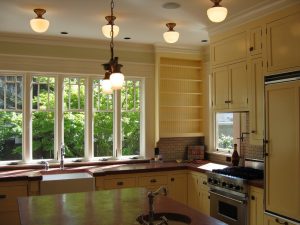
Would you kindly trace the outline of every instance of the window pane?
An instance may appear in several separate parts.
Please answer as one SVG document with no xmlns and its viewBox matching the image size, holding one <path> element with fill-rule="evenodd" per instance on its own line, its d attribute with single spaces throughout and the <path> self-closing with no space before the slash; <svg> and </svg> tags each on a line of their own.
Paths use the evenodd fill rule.
<svg viewBox="0 0 300 225">
<path fill-rule="evenodd" d="M 122 155 L 139 155 L 140 153 L 140 105 L 140 84 L 139 86 L 140 81 L 126 81 L 124 87 L 121 91 L 122 111 Z"/>
<path fill-rule="evenodd" d="M 65 158 L 71 158 L 84 157 L 84 106 L 85 100 L 84 79 L 80 78 L 65 78 L 64 81 L 64 143 L 66 147 L 65 152 Z"/>
<path fill-rule="evenodd" d="M 216 134 L 217 148 L 220 149 L 225 149 L 232 150 L 233 148 L 233 113 L 217 113 L 216 116 Z"/>
<path fill-rule="evenodd" d="M 55 93 L 51 89 L 52 87 L 54 91 L 55 82 L 54 78 L 38 76 L 34 76 L 32 79 L 32 111 L 33 109 L 32 118 L 32 139 L 33 159 L 54 159 L 54 119 L 55 97 Z"/>
<path fill-rule="evenodd" d="M 54 113 L 52 112 L 33 112 L 32 121 L 32 139 L 33 159 L 53 159 L 54 157 Z"/>
<path fill-rule="evenodd" d="M 113 95 L 109 95 L 103 94 L 101 87 L 101 80 L 95 80 L 93 89 L 94 103 L 94 157 L 109 157 L 113 156 Z"/>
</svg>

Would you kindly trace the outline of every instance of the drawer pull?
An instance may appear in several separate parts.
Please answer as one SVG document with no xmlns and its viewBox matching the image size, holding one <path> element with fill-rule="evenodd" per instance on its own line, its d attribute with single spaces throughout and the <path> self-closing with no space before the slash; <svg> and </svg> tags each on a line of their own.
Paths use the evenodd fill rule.
<svg viewBox="0 0 300 225">
<path fill-rule="evenodd" d="M 1 195 L 0 193 L 0 199 L 4 199 L 8 197 L 5 195 Z"/>
<path fill-rule="evenodd" d="M 156 183 L 158 181 L 155 179 L 151 179 L 150 182 L 152 183 Z"/>
<path fill-rule="evenodd" d="M 174 182 L 175 180 L 175 178 L 171 178 L 171 182 Z"/>
<path fill-rule="evenodd" d="M 250 52 L 254 50 L 254 47 L 251 46 L 249 49 Z"/>
<path fill-rule="evenodd" d="M 277 218 L 276 217 L 275 221 L 280 224 L 287 225 L 288 225 L 288 222 L 282 222 Z"/>
<path fill-rule="evenodd" d="M 232 103 L 232 101 L 228 100 L 226 100 L 225 103 Z"/>
<path fill-rule="evenodd" d="M 255 196 L 252 195 L 251 198 L 251 200 L 255 200 Z"/>
<path fill-rule="evenodd" d="M 119 186 L 121 186 L 125 183 L 122 181 L 121 181 L 117 182 L 118 187 Z"/>
</svg>

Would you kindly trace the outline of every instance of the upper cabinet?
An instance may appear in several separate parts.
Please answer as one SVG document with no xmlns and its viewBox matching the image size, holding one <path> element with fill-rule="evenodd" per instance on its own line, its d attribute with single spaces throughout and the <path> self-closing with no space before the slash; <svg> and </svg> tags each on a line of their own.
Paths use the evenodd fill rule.
<svg viewBox="0 0 300 225">
<path fill-rule="evenodd" d="M 182 59 L 168 58 L 164 57 L 160 58 L 159 75 L 159 137 L 178 137 L 199 136 L 203 135 L 203 81 L 201 64 L 201 60 Z"/>
<path fill-rule="evenodd" d="M 300 68 L 300 14 L 298 10 L 296 13 L 290 15 L 267 23 L 267 70 L 268 74 L 276 73 L 287 70 L 296 70 Z"/>
<path fill-rule="evenodd" d="M 248 111 L 248 103 L 249 81 L 247 71 L 247 66 L 245 62 L 240 62 L 236 63 L 226 66 L 219 67 L 213 69 L 212 74 L 212 94 L 213 98 L 212 103 L 214 110 L 237 111 Z"/>
<path fill-rule="evenodd" d="M 211 44 L 211 62 L 212 66 L 216 66 L 217 65 L 230 63 L 234 62 L 238 60 L 245 59 L 247 55 L 247 36 L 246 32 L 241 32 L 225 38 L 215 41 Z"/>
<path fill-rule="evenodd" d="M 256 27 L 251 27 L 248 32 L 248 44 L 249 46 L 248 51 L 250 56 L 252 56 L 257 55 L 262 53 L 263 43 L 262 44 L 263 36 L 263 31 L 262 26 L 254 26 Z"/>
</svg>

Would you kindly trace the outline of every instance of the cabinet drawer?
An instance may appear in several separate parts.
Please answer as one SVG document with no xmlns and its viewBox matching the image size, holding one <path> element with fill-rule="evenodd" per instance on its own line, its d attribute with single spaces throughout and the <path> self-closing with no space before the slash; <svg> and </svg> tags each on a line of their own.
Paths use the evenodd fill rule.
<svg viewBox="0 0 300 225">
<path fill-rule="evenodd" d="M 167 180 L 168 180 L 166 175 L 160 175 L 156 176 L 145 176 L 137 178 L 139 179 L 139 186 L 147 187 L 150 186 L 165 185 L 167 184 Z"/>
<path fill-rule="evenodd" d="M 104 181 L 104 189 L 113 189 L 124 188 L 135 187 L 136 185 L 136 179 L 133 177 L 129 178 L 124 178 L 106 179 Z"/>
<path fill-rule="evenodd" d="M 20 223 L 19 212 L 17 211 L 12 211 L 8 212 L 0 212 L 0 217 L 1 219 L 0 224 L 7 225 L 20 225 Z"/>
<path fill-rule="evenodd" d="M 23 196 L 27 196 L 27 186 L 9 186 L 5 187 L 0 187 L 0 212 L 2 212 L 13 211 L 18 210 L 17 197 Z"/>
</svg>

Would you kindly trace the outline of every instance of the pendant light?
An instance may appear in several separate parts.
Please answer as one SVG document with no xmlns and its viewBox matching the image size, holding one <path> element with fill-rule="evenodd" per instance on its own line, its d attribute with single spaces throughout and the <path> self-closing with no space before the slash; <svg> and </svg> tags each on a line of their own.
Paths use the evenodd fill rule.
<svg viewBox="0 0 300 225">
<path fill-rule="evenodd" d="M 107 93 L 111 91 L 108 90 L 109 83 L 108 85 L 108 77 L 111 84 L 111 90 L 118 90 L 122 88 L 124 80 L 124 76 L 121 72 L 121 68 L 123 65 L 118 63 L 118 57 L 114 57 L 114 23 L 111 23 L 111 28 L 110 33 L 111 31 L 110 39 L 111 37 L 110 45 L 111 57 L 109 62 L 105 64 L 103 64 L 104 70 L 106 71 L 104 80 L 103 81 L 102 86 L 103 90 L 105 89 Z M 114 1 L 112 0 L 111 3 L 111 18 L 115 17 L 114 16 L 113 13 L 114 5 Z"/>
<path fill-rule="evenodd" d="M 111 25 L 113 25 L 113 32 L 114 30 L 113 34 L 115 38 L 117 36 L 119 32 L 119 28 L 118 26 L 114 24 L 114 22 L 116 18 L 115 16 L 106 16 L 105 19 L 106 19 L 108 23 L 102 27 L 102 32 L 105 37 L 110 38 L 111 36 Z"/>
<path fill-rule="evenodd" d="M 227 8 L 221 6 L 220 3 L 223 0 L 210 0 L 214 3 L 213 7 L 208 9 L 207 12 L 208 17 L 211 21 L 216 23 L 221 22 L 226 19 L 227 13 Z"/>
<path fill-rule="evenodd" d="M 42 33 L 47 31 L 49 26 L 49 21 L 43 18 L 43 14 L 45 14 L 47 10 L 38 8 L 33 10 L 36 14 L 38 16 L 35 18 L 30 20 L 30 25 L 31 27 L 35 32 Z"/>
<path fill-rule="evenodd" d="M 168 43 L 174 43 L 178 41 L 179 37 L 179 32 L 178 32 L 173 29 L 176 25 L 176 23 L 167 23 L 166 26 L 167 26 L 169 30 L 163 34 L 164 40 Z"/>
</svg>

